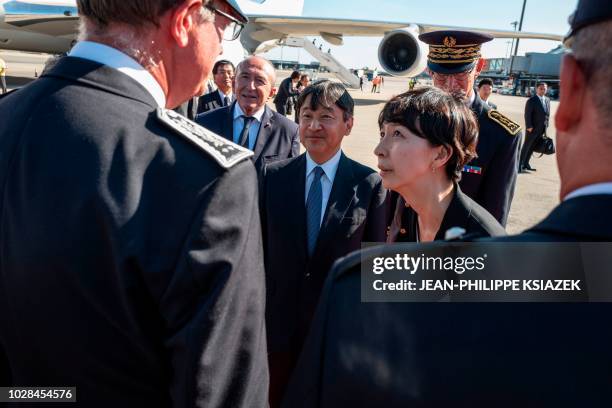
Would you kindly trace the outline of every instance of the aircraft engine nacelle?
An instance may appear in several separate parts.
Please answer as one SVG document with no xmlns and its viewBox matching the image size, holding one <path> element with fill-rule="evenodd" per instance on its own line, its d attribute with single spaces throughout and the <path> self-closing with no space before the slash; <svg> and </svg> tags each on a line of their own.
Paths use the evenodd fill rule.
<svg viewBox="0 0 612 408">
<path fill-rule="evenodd" d="M 389 32 L 385 35 L 380 44 L 378 50 L 378 59 L 383 69 L 391 75 L 405 77 L 412 77 L 422 73 L 426 66 L 428 50 L 428 46 L 418 40 L 419 28 L 415 26 Z"/>
</svg>

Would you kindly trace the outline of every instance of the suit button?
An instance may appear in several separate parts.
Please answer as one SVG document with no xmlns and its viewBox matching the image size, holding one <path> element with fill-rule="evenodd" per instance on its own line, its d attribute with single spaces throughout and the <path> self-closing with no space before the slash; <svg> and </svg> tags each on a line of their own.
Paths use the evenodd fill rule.
<svg viewBox="0 0 612 408">
<path fill-rule="evenodd" d="M 310 273 L 306 273 L 305 276 L 306 278 L 307 276 L 307 278 L 311 276 L 311 274 Z"/>
</svg>

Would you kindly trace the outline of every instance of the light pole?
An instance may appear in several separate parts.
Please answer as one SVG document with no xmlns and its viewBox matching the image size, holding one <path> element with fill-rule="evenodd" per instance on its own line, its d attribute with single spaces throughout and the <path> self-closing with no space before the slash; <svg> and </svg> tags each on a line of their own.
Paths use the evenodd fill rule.
<svg viewBox="0 0 612 408">
<path fill-rule="evenodd" d="M 512 25 L 515 32 L 517 31 L 517 27 L 519 23 L 518 21 L 515 21 L 510 23 L 510 25 Z M 514 47 L 515 38 L 514 37 L 511 41 L 510 53 L 510 57 L 512 55 L 511 53 Z"/>
<path fill-rule="evenodd" d="M 519 43 L 519 38 L 516 38 L 515 46 L 513 55 L 511 61 L 510 66 L 509 75 L 512 75 L 512 71 L 514 59 L 517 55 Z M 527 0 L 523 0 L 523 4 L 521 14 L 518 30 L 519 32 L 522 31 L 522 27 L 524 18 L 524 16 L 526 5 Z M 518 85 L 518 81 L 516 81 L 515 83 L 514 92 L 512 93 L 516 94 L 516 90 Z"/>
</svg>

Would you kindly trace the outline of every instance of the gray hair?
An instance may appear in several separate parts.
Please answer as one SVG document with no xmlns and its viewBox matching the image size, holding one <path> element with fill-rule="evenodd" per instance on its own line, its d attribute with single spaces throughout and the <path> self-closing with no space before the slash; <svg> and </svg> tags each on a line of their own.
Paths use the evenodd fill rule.
<svg viewBox="0 0 612 408">
<path fill-rule="evenodd" d="M 587 77 L 588 86 L 595 96 L 599 113 L 599 125 L 604 128 L 609 129 L 612 125 L 612 97 L 609 92 L 610 87 L 609 84 L 612 83 L 612 46 L 612 21 L 608 20 L 603 22 L 591 25 L 583 28 L 576 33 L 572 45 L 572 52 L 583 68 Z"/>
<path fill-rule="evenodd" d="M 152 21 L 150 25 L 133 25 L 120 22 L 111 22 L 102 24 L 90 18 L 82 16 L 80 20 L 79 27 L 78 41 L 83 41 L 92 39 L 101 40 L 133 58 L 144 67 L 148 69 L 159 65 L 161 58 L 160 53 L 152 37 L 152 31 L 157 27 L 157 23 Z M 214 12 L 204 7 L 200 7 L 199 18 L 198 24 L 202 24 L 214 22 L 215 16 Z M 206 0 L 202 2 L 207 4 L 210 0 Z"/>
</svg>

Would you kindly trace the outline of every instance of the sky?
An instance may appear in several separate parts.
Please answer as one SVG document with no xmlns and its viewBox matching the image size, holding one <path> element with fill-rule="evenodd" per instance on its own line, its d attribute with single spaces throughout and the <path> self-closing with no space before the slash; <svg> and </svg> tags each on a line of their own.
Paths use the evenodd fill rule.
<svg viewBox="0 0 612 408">
<path fill-rule="evenodd" d="M 396 21 L 484 28 L 489 28 L 513 30 L 512 22 L 520 19 L 523 0 L 486 1 L 482 0 L 427 0 L 423 1 L 405 0 L 305 0 L 304 16 L 313 17 L 330 17 L 366 20 Z M 578 0 L 527 0 L 522 31 L 550 33 L 563 35 L 569 31 L 568 17 L 575 8 Z M 344 46 L 334 46 L 324 42 L 324 48 L 330 48 L 333 55 L 348 68 L 380 68 L 377 57 L 378 46 L 382 37 L 345 37 Z M 547 52 L 556 47 L 559 42 L 544 40 L 522 40 L 519 43 L 518 55 L 523 55 L 527 52 Z M 483 46 L 482 53 L 485 58 L 507 57 L 510 48 L 507 39 L 496 39 Z M 299 60 L 306 63 L 314 60 L 306 51 L 283 46 L 282 55 L 285 60 Z M 268 59 L 280 59 L 282 50 L 278 48 L 264 54 Z M 309 37 L 317 39 L 317 45 L 323 40 L 319 37 Z"/>
</svg>

